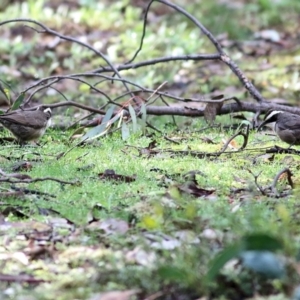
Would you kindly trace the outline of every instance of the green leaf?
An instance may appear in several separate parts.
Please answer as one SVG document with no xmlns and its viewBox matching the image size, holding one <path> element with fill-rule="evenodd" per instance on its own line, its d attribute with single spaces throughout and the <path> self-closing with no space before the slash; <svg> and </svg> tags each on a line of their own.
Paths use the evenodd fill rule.
<svg viewBox="0 0 300 300">
<path fill-rule="evenodd" d="M 4 95 L 6 99 L 10 102 L 11 101 L 10 92 L 8 89 L 3 87 L 1 83 L 0 84 L 0 90 Z"/>
<path fill-rule="evenodd" d="M 103 119 L 102 123 L 108 123 L 112 116 L 115 109 L 115 107 L 113 104 L 107 111 Z"/>
<path fill-rule="evenodd" d="M 120 115 L 120 113 L 118 113 L 112 120 L 111 118 L 114 112 L 115 108 L 115 106 L 111 106 L 107 111 L 103 119 L 101 124 L 93 128 L 86 133 L 81 139 L 81 141 L 84 141 L 94 139 L 105 134 L 106 134 L 110 127 L 114 122 L 115 121 L 119 119 Z"/>
<path fill-rule="evenodd" d="M 122 125 L 122 139 L 125 140 L 130 136 L 130 133 L 129 128 L 125 122 L 123 122 Z"/>
<path fill-rule="evenodd" d="M 211 281 L 218 273 L 225 264 L 231 259 L 236 258 L 242 257 L 243 253 L 247 251 L 251 251 L 255 250 L 260 251 L 270 251 L 274 252 L 275 251 L 283 248 L 282 242 L 278 239 L 272 236 L 262 233 L 253 233 L 255 234 L 250 234 L 243 237 L 241 239 L 238 243 L 232 245 L 227 247 L 222 251 L 212 260 L 210 269 L 206 275 L 206 280 Z M 279 270 L 279 266 L 277 269 Z"/>
<path fill-rule="evenodd" d="M 237 244 L 229 246 L 222 251 L 212 260 L 210 268 L 207 274 L 206 275 L 206 280 L 208 281 L 212 281 L 226 263 L 232 259 L 238 257 L 241 252 L 242 249 L 240 244 Z"/>
<path fill-rule="evenodd" d="M 15 101 L 12 106 L 10 110 L 12 111 L 15 110 L 19 109 L 20 105 L 23 103 L 25 96 L 24 92 L 23 94 L 22 92 Z"/>
<path fill-rule="evenodd" d="M 137 130 L 137 120 L 136 113 L 132 106 L 130 105 L 127 107 L 129 108 L 129 112 L 131 117 L 132 123 L 132 128 L 133 132 L 136 132 Z"/>
<path fill-rule="evenodd" d="M 267 234 L 262 233 L 258 233 L 256 234 L 251 234 L 243 237 L 242 240 L 243 248 L 246 250 L 260 250 L 275 251 L 283 248 L 283 246 L 282 242 L 278 239 L 274 237 Z"/>
</svg>

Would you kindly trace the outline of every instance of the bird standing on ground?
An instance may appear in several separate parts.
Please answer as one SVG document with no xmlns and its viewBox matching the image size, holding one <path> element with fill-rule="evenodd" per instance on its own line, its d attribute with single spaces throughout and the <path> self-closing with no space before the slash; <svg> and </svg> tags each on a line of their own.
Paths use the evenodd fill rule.
<svg viewBox="0 0 300 300">
<path fill-rule="evenodd" d="M 12 133 L 18 140 L 22 144 L 28 141 L 37 140 L 45 133 L 46 129 L 50 126 L 51 122 L 51 109 L 47 107 L 44 111 L 39 109 L 33 111 L 27 110 L 18 110 L 14 111 L 4 114 L 0 115 L 0 123 Z"/>
<path fill-rule="evenodd" d="M 274 111 L 267 113 L 262 124 L 258 127 L 258 131 L 265 125 L 269 123 L 275 122 L 274 130 L 277 134 L 281 140 L 287 143 L 292 147 L 294 145 L 300 145 L 300 115 L 298 115 L 282 111 Z"/>
</svg>

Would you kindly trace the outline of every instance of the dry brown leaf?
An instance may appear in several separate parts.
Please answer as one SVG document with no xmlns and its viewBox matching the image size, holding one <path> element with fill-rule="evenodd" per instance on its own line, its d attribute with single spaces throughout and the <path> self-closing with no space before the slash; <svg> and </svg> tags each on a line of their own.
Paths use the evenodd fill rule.
<svg viewBox="0 0 300 300">
<path fill-rule="evenodd" d="M 220 111 L 223 105 L 222 101 L 217 103 L 207 103 L 207 104 L 204 110 L 204 116 L 208 124 L 213 124 L 215 120 L 216 116 Z"/>
<path fill-rule="evenodd" d="M 234 140 L 233 140 L 228 144 L 228 148 L 232 149 L 237 150 L 239 147 L 236 141 Z M 225 145 L 227 142 L 227 140 L 223 139 L 222 138 L 222 143 Z"/>
</svg>

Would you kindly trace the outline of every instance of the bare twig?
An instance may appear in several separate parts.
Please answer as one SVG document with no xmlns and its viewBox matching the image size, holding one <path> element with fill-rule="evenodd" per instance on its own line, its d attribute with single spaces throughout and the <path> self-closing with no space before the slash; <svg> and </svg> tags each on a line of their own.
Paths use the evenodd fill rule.
<svg viewBox="0 0 300 300">
<path fill-rule="evenodd" d="M 227 101 L 232 99 L 235 100 L 235 97 L 225 98 L 217 100 L 209 99 L 204 97 L 198 98 L 184 98 L 180 97 L 164 92 L 143 87 L 140 85 L 127 79 L 120 78 L 116 78 L 112 76 L 87 72 L 85 73 L 78 73 L 66 75 L 61 75 L 45 77 L 29 87 L 23 90 L 22 93 L 26 93 L 33 88 L 40 87 L 32 93 L 26 101 L 27 103 L 35 93 L 41 90 L 49 87 L 61 80 L 74 80 L 79 81 L 87 85 L 92 89 L 100 93 L 106 97 L 111 103 L 112 101 L 109 96 L 102 91 L 96 88 L 96 85 L 92 85 L 85 81 L 78 78 L 83 77 L 100 77 L 109 80 L 124 82 L 133 86 L 139 88 L 139 90 L 132 91 L 132 90 L 123 95 L 133 94 L 138 92 L 142 92 L 160 95 L 179 101 L 186 102 L 190 102 L 192 101 L 196 102 L 211 103 L 217 103 Z M 46 82 L 51 81 L 50 84 Z M 119 97 L 114 100 L 115 102 Z"/>
<path fill-rule="evenodd" d="M 293 175 L 289 168 L 284 168 L 280 172 L 279 171 L 275 177 L 271 186 L 271 191 L 276 195 L 277 195 L 277 191 L 276 187 L 277 183 L 281 176 L 285 173 L 287 174 L 287 178 L 288 182 L 292 189 L 293 189 L 293 182 L 291 178 Z"/>
<path fill-rule="evenodd" d="M 65 102 L 61 102 L 54 104 L 48 104 L 42 105 L 46 107 L 55 108 L 65 106 L 72 106 L 80 108 L 87 111 L 103 115 L 107 114 L 106 113 L 106 111 L 89 106 L 79 103 L 72 101 L 69 101 Z M 33 107 L 32 110 L 36 109 L 38 107 Z"/>
<path fill-rule="evenodd" d="M 17 186 L 11 186 L 11 189 L 21 193 L 24 194 L 29 194 L 33 195 L 31 194 L 42 196 L 47 196 L 52 198 L 56 198 L 56 195 L 51 194 L 43 192 L 36 190 L 29 189 L 25 188 L 15 187 Z"/>
<path fill-rule="evenodd" d="M 283 148 L 276 145 L 274 147 L 268 148 L 266 149 L 266 153 L 272 153 L 287 154 L 291 154 L 300 155 L 300 151 L 292 148 Z"/>
<path fill-rule="evenodd" d="M 254 181 L 256 186 L 261 193 L 262 195 L 266 195 L 265 189 L 264 189 L 259 185 L 257 181 L 258 179 L 258 178 L 262 172 L 262 171 L 258 173 L 260 174 L 256 175 L 250 170 L 252 169 L 247 169 L 250 174 L 254 177 Z"/>
<path fill-rule="evenodd" d="M 215 47 L 218 52 L 220 60 L 229 66 L 229 67 L 252 96 L 253 98 L 259 102 L 263 102 L 265 100 L 259 92 L 243 73 L 239 68 L 230 58 L 225 52 L 220 44 L 217 40 L 208 29 L 199 22 L 195 17 L 190 14 L 185 10 L 179 6 L 175 4 L 165 0 L 151 0 L 148 5 L 145 11 L 144 22 L 143 27 L 143 31 L 139 48 L 138 49 L 132 58 L 128 63 L 130 63 L 136 58 L 138 54 L 141 50 L 143 45 L 143 41 L 146 33 L 147 18 L 149 10 L 153 2 L 159 2 L 171 7 L 184 15 L 194 23 L 201 31 L 212 43 Z"/>
<path fill-rule="evenodd" d="M 90 87 L 90 89 L 95 91 L 99 93 L 107 98 L 109 102 L 113 102 L 112 101 L 108 95 L 87 82 L 81 79 L 76 77 L 72 77 L 71 75 L 67 75 L 65 76 L 53 76 L 51 77 L 55 79 L 50 82 L 50 83 L 40 86 L 40 87 L 33 91 L 23 104 L 24 106 L 29 103 L 31 99 L 34 95 L 35 94 L 41 90 L 45 89 L 49 87 L 63 79 L 68 79 L 77 81 L 85 84 Z M 44 78 L 39 82 L 39 85 L 46 81 L 50 80 L 49 79 L 48 77 L 48 80 Z M 26 89 L 26 91 L 27 91 L 33 87 L 32 85 L 31 87 Z M 35 84 L 36 87 L 38 84 Z"/>
<path fill-rule="evenodd" d="M 117 69 L 114 66 L 106 56 L 101 52 L 90 45 L 78 39 L 68 36 L 59 33 L 49 28 L 43 24 L 37 21 L 32 19 L 23 18 L 20 18 L 16 19 L 12 19 L 1 22 L 0 21 L 0 26 L 10 23 L 15 22 L 25 22 L 34 24 L 39 26 L 43 29 L 41 30 L 27 26 L 30 28 L 35 31 L 39 33 L 46 33 L 51 34 L 60 38 L 64 40 L 76 43 L 94 52 L 96 55 L 101 57 L 112 69 L 117 75 L 120 79 L 122 77 L 121 76 Z M 129 90 L 125 82 L 123 82 L 124 86 L 125 86 L 126 90 Z"/>
<path fill-rule="evenodd" d="M 216 53 L 212 54 L 193 54 L 176 56 L 172 56 L 157 58 L 145 61 L 134 63 L 130 63 L 116 66 L 116 70 L 120 71 L 140 68 L 145 66 L 154 65 L 160 63 L 176 61 L 186 61 L 191 60 L 195 61 L 208 60 L 221 60 L 221 57 L 219 53 Z M 92 72 L 97 73 L 110 72 L 114 72 L 112 71 L 114 70 L 109 67 L 102 67 L 92 71 Z"/>
<path fill-rule="evenodd" d="M 243 144 L 240 148 L 235 151 L 240 151 L 246 148 L 248 142 L 249 130 L 249 126 L 247 126 L 246 133 L 243 132 L 243 130 L 241 130 L 237 133 L 233 135 L 233 136 L 229 138 L 219 153 L 220 154 L 224 153 L 224 152 L 227 148 L 231 141 L 235 139 L 238 136 L 243 136 L 244 139 Z"/>
<path fill-rule="evenodd" d="M 66 181 L 51 177 L 38 178 L 32 179 L 24 179 L 22 180 L 18 179 L 14 179 L 11 177 L 1 177 L 0 180 L 0 182 L 17 183 L 32 183 L 44 181 L 54 181 L 63 184 L 76 185 L 80 182 L 74 182 Z"/>
<path fill-rule="evenodd" d="M 166 140 L 178 145 L 182 144 L 181 143 L 168 137 L 165 135 L 164 134 L 164 139 L 166 139 Z"/>
</svg>

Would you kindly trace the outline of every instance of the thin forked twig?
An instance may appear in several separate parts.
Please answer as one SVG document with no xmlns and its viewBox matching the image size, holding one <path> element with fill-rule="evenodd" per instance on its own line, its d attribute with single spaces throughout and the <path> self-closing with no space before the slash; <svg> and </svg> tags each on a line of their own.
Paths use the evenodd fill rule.
<svg viewBox="0 0 300 300">
<path fill-rule="evenodd" d="M 277 195 L 277 191 L 276 187 L 277 183 L 281 176 L 285 173 L 287 174 L 287 178 L 288 182 L 292 189 L 293 189 L 294 185 L 291 177 L 293 176 L 293 175 L 289 168 L 285 168 L 280 171 L 280 173 L 279 171 L 275 177 L 271 186 L 271 191 L 276 195 Z"/>
<path fill-rule="evenodd" d="M 266 195 L 265 189 L 264 189 L 259 185 L 257 179 L 258 181 L 258 178 L 262 172 L 261 170 L 256 176 L 251 170 L 252 169 L 247 169 L 250 174 L 254 177 L 254 182 L 256 186 L 261 193 L 262 195 Z"/>
</svg>

